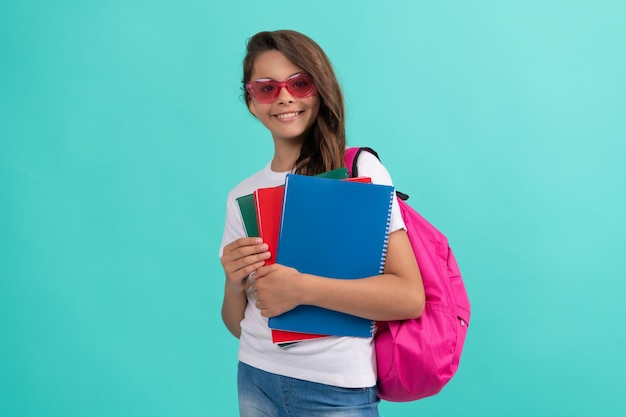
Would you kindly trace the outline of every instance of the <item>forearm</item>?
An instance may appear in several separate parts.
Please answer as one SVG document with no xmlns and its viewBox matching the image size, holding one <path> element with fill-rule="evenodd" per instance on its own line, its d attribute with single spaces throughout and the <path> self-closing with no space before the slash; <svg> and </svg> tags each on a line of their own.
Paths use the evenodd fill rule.
<svg viewBox="0 0 626 417">
<path fill-rule="evenodd" d="M 304 274 L 302 283 L 303 293 L 303 303 L 338 311 L 373 320 L 384 321 L 405 319 L 417 317 L 421 314 L 424 302 L 421 282 L 408 282 L 393 274 L 384 274 L 372 277 L 350 280 L 325 278 Z"/>
<path fill-rule="evenodd" d="M 226 287 L 224 293 L 224 297 L 222 307 L 222 319 L 227 328 L 235 337 L 239 338 L 241 333 L 241 328 L 240 323 L 244 316 L 245 309 L 247 304 L 247 299 L 244 291 L 233 291 Z"/>
</svg>

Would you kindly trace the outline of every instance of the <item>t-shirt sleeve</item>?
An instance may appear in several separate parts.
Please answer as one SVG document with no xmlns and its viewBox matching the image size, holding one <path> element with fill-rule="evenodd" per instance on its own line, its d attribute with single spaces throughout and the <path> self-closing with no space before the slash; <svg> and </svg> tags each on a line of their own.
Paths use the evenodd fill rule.
<svg viewBox="0 0 626 417">
<path fill-rule="evenodd" d="M 372 178 L 372 183 L 393 186 L 393 183 L 390 175 L 388 171 L 376 157 L 369 152 L 363 151 L 359 156 L 357 164 L 359 176 L 364 176 Z M 407 229 L 401 215 L 397 199 L 397 196 L 394 195 L 392 206 L 392 209 L 389 233 L 393 232 L 400 229 Z"/>
</svg>

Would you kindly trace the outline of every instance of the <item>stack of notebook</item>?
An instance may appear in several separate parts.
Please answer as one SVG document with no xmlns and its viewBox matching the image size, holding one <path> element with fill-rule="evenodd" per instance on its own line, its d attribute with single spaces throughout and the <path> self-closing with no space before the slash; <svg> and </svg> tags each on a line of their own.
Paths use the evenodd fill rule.
<svg viewBox="0 0 626 417">
<path fill-rule="evenodd" d="M 390 186 L 372 184 L 369 178 L 348 178 L 347 170 L 343 168 L 316 177 L 288 174 L 284 186 L 257 189 L 253 194 L 237 198 L 247 236 L 260 236 L 268 246 L 272 256 L 265 264 L 276 262 L 296 269 L 301 272 L 330 278 L 357 279 L 379 274 L 383 271 L 387 247 L 390 215 L 394 189 Z M 328 336 L 345 336 L 368 337 L 373 334 L 374 323 L 370 320 L 339 312 L 309 305 L 301 305 L 269 320 L 273 341 L 283 347 L 296 342 Z"/>
</svg>

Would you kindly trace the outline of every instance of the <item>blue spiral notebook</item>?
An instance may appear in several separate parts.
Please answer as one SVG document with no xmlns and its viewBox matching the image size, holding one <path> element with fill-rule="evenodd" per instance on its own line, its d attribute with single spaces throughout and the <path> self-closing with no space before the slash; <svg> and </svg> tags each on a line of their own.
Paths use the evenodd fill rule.
<svg viewBox="0 0 626 417">
<path fill-rule="evenodd" d="M 339 181 L 317 177 L 288 174 L 286 178 L 283 208 L 277 251 L 277 263 L 295 268 L 302 272 L 330 278 L 355 279 L 377 275 L 383 272 L 387 249 L 390 217 L 394 191 L 393 186 Z M 373 333 L 374 323 L 370 320 L 314 306 L 302 305 L 269 320 L 270 328 L 290 331 L 345 336 L 370 337 Z"/>
</svg>

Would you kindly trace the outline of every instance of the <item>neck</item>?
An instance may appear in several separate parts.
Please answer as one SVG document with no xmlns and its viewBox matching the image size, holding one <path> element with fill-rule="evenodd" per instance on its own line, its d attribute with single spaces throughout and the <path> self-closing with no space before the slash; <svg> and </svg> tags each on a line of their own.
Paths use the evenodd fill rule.
<svg viewBox="0 0 626 417">
<path fill-rule="evenodd" d="M 302 143 L 300 142 L 275 141 L 275 152 L 271 164 L 272 171 L 277 172 L 283 172 L 291 170 L 300 154 Z"/>
</svg>

